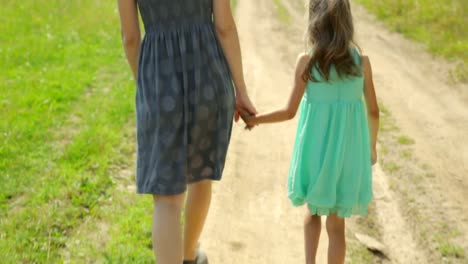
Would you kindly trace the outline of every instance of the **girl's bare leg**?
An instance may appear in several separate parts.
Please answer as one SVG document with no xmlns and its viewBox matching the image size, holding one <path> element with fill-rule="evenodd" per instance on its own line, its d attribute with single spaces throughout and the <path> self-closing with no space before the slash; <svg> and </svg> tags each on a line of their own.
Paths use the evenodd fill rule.
<svg viewBox="0 0 468 264">
<path fill-rule="evenodd" d="M 305 248 L 306 264 L 316 264 L 316 259 L 317 251 L 321 230 L 321 217 L 316 215 L 311 215 L 310 211 L 307 208 L 306 213 L 304 220 L 304 234 Z"/>
<path fill-rule="evenodd" d="M 211 200 L 212 186 L 211 180 L 205 180 L 196 183 L 190 184 L 188 188 L 188 193 L 185 210 L 185 219 L 184 242 L 184 260 L 194 260 L 196 256 L 197 245 L 202 232 L 209 209 Z"/>
<path fill-rule="evenodd" d="M 345 259 L 346 248 L 345 237 L 345 220 L 342 218 L 340 218 L 335 214 L 327 216 L 326 224 L 327 232 L 329 237 L 328 260 L 328 264 L 343 264 Z"/>
</svg>

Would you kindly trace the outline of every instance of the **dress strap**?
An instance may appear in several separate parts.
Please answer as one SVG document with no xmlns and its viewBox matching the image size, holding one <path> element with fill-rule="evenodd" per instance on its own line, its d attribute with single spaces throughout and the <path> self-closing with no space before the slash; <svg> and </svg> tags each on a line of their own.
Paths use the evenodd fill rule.
<svg viewBox="0 0 468 264">
<path fill-rule="evenodd" d="M 353 58 L 356 63 L 356 64 L 361 65 L 362 63 L 362 59 L 360 51 L 357 47 L 353 47 L 352 49 L 351 47 L 351 54 Z"/>
</svg>

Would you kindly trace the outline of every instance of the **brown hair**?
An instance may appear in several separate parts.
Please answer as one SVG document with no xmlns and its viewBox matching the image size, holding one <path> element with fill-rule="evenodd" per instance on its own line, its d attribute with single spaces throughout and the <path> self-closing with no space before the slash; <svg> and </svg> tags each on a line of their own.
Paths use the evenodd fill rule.
<svg viewBox="0 0 468 264">
<path fill-rule="evenodd" d="M 351 45 L 358 47 L 353 40 L 354 34 L 354 29 L 350 5 L 348 0 L 310 0 L 309 5 L 309 25 L 307 31 L 307 38 L 308 44 L 312 46 L 313 52 L 311 59 L 308 66 L 303 74 L 304 80 L 310 80 L 314 82 L 318 82 L 313 73 L 314 67 L 318 72 L 326 81 L 330 81 L 330 73 L 332 65 L 334 65 L 337 73 L 340 78 L 348 76 L 361 76 L 361 69 L 354 60 L 351 51 Z"/>
</svg>

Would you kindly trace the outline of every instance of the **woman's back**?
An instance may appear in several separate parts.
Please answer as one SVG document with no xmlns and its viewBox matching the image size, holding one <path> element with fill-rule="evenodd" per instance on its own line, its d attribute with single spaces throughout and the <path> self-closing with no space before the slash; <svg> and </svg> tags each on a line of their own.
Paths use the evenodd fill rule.
<svg viewBox="0 0 468 264">
<path fill-rule="evenodd" d="M 212 21 L 212 0 L 138 0 L 138 5 L 146 31 L 148 32 L 156 30 L 161 31 L 165 31 L 191 25 Z"/>
<path fill-rule="evenodd" d="M 118 0 L 122 38 L 127 59 L 137 83 L 136 101 L 137 127 L 137 192 L 151 194 L 154 198 L 153 245 L 157 263 L 208 263 L 207 256 L 197 247 L 209 207 L 211 192 L 211 180 L 221 180 L 231 133 L 235 107 L 251 113 L 256 112 L 250 101 L 244 83 L 239 41 L 229 0 Z M 185 232 L 182 238 L 180 222 L 182 206 L 185 202 L 186 207 L 184 227 Z M 142 17 L 145 29 L 145 38 L 141 41 L 139 12 Z M 189 198 L 185 201 L 185 191 Z M 237 90 L 234 95 L 234 82 Z"/>
<path fill-rule="evenodd" d="M 221 178 L 231 131 L 234 108 L 234 92 L 230 72 L 222 49 L 217 39 L 213 19 L 213 0 L 138 0 L 138 5 L 145 27 L 145 37 L 141 45 L 138 72 L 138 86 L 136 100 L 138 132 L 137 136 L 139 141 L 137 171 L 138 189 L 139 193 L 153 193 L 168 194 L 180 192 L 186 187 L 186 182 L 193 182 L 205 179 L 217 180 Z"/>
</svg>

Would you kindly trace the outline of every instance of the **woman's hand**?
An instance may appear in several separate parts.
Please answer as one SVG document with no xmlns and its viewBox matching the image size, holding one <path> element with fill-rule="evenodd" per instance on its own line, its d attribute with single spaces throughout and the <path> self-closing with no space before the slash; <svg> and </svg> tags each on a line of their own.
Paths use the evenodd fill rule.
<svg viewBox="0 0 468 264">
<path fill-rule="evenodd" d="M 246 125 L 246 129 L 250 130 L 255 126 L 250 124 L 249 125 L 248 120 L 252 117 L 253 117 L 258 113 L 250 100 L 250 99 L 246 93 L 238 93 L 236 97 L 236 107 L 234 117 L 235 121 L 238 122 L 239 118 L 243 118 L 242 119 Z"/>
<path fill-rule="evenodd" d="M 246 130 L 251 130 L 256 126 L 258 125 L 256 118 L 256 115 L 250 113 L 243 110 L 242 110 L 238 113 L 240 114 L 240 118 L 244 121 Z"/>
<path fill-rule="evenodd" d="M 236 123 L 237 122 L 242 113 L 244 116 L 248 114 L 250 115 L 254 115 L 258 114 L 256 109 L 252 103 L 249 97 L 246 93 L 236 94 L 235 118 Z"/>
<path fill-rule="evenodd" d="M 377 163 L 377 153 L 376 148 L 372 148 L 371 153 L 371 164 L 374 165 Z"/>
</svg>

